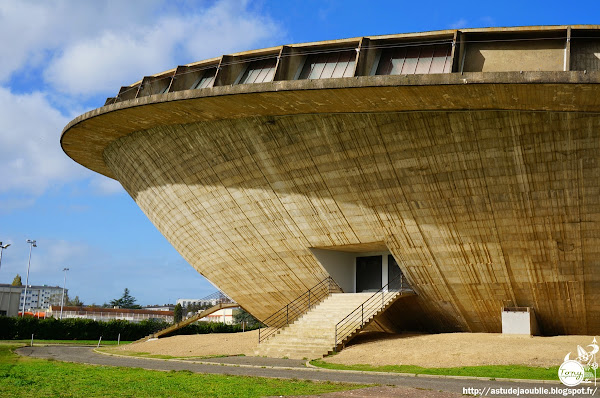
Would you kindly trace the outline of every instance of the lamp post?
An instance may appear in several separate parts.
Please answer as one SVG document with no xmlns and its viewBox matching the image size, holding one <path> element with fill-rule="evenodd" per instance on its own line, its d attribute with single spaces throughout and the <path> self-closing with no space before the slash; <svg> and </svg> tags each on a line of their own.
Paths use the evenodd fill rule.
<svg viewBox="0 0 600 398">
<path fill-rule="evenodd" d="M 26 276 L 26 280 L 24 296 L 22 312 L 22 317 L 24 317 L 27 293 L 28 283 L 29 274 L 31 258 L 32 249 L 33 247 L 37 247 L 36 242 L 36 240 L 33 240 L 27 239 L 26 243 L 30 244 L 30 250 L 29 255 L 27 272 Z"/>
<path fill-rule="evenodd" d="M 3 245 L 3 242 L 0 242 L 0 266 L 1 268 L 2 252 L 2 251 L 10 246 L 10 244 Z"/>
<path fill-rule="evenodd" d="M 62 319 L 63 311 L 64 300 L 66 283 L 66 272 L 69 271 L 69 268 L 63 268 L 64 274 L 63 292 L 62 293 L 61 304 L 60 319 Z"/>
</svg>

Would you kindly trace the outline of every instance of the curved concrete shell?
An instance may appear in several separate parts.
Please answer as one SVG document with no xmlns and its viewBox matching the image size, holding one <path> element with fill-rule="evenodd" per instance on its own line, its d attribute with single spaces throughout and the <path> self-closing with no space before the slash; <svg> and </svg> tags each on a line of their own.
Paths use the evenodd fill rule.
<svg viewBox="0 0 600 398">
<path fill-rule="evenodd" d="M 346 277 L 316 254 L 321 250 L 343 253 L 390 253 L 418 295 L 410 316 L 435 330 L 500 331 L 501 307 L 534 307 L 541 330 L 547 334 L 597 334 L 600 330 L 600 67 L 600 32 L 596 26 L 567 26 L 447 31 L 365 38 L 286 46 L 231 55 L 176 68 L 124 88 L 104 106 L 74 119 L 64 130 L 61 142 L 66 153 L 80 164 L 119 181 L 154 224 L 194 268 L 261 320 L 330 274 L 337 280 Z M 394 308 L 397 319 L 406 319 L 403 308 Z"/>
</svg>

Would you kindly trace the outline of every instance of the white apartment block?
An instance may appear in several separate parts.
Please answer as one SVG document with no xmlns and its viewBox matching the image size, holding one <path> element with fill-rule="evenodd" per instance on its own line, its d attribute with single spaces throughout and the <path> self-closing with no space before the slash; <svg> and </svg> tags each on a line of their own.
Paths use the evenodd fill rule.
<svg viewBox="0 0 600 398">
<path fill-rule="evenodd" d="M 25 310 L 36 309 L 49 309 L 50 305 L 60 305 L 60 300 L 62 296 L 63 288 L 56 286 L 50 286 L 44 285 L 42 286 L 29 286 L 27 289 L 27 296 L 25 304 Z M 23 302 L 25 298 L 25 287 L 21 286 L 20 304 L 18 308 L 23 309 Z M 65 289 L 65 294 L 68 294 L 68 289 Z M 51 302 L 51 298 L 54 298 L 54 302 Z"/>
<path fill-rule="evenodd" d="M 239 306 L 235 308 L 227 308 L 219 310 L 199 320 L 201 321 L 208 322 L 221 322 L 230 325 L 234 323 L 233 315 L 235 311 L 239 310 Z"/>
</svg>

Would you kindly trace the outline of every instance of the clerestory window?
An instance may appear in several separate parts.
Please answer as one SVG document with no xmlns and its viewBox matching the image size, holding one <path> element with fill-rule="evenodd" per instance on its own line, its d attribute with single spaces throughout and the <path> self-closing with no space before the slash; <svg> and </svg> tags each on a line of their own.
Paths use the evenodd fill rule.
<svg viewBox="0 0 600 398">
<path fill-rule="evenodd" d="M 350 50 L 340 51 L 327 53 L 315 54 L 308 56 L 297 79 L 322 79 L 331 78 L 352 77 L 354 74 L 356 55 L 356 51 L 352 49 Z"/>
<path fill-rule="evenodd" d="M 191 89 L 200 89 L 205 88 L 212 87 L 216 75 L 217 69 L 215 68 L 209 68 L 202 73 L 196 80 L 192 85 Z"/>
<path fill-rule="evenodd" d="M 269 82 L 273 81 L 277 62 L 277 58 L 270 58 L 262 60 L 250 62 L 236 84 L 247 84 L 256 83 Z"/>
<path fill-rule="evenodd" d="M 382 51 L 377 66 L 375 75 L 393 75 L 416 74 L 451 73 L 451 44 L 447 45 L 405 46 L 386 49 Z"/>
</svg>

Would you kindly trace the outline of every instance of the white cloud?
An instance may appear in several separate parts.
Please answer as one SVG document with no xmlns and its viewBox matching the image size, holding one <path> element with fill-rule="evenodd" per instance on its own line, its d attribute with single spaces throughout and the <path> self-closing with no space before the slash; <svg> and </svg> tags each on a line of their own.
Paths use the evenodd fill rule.
<svg viewBox="0 0 600 398">
<path fill-rule="evenodd" d="M 155 0 L 141 0 L 88 2 L 61 0 L 47 1 L 22 0 L 18 1 L 0 1 L 0 37 L 3 37 L 3 54 L 0 66 L 0 82 L 5 80 L 14 72 L 22 67 L 42 64 L 47 61 L 48 52 L 54 51 L 73 41 L 95 37 L 105 29 L 122 29 L 132 24 L 141 23 L 148 20 L 162 2 Z"/>
<path fill-rule="evenodd" d="M 117 181 L 101 175 L 98 175 L 93 177 L 90 181 L 90 186 L 95 193 L 102 195 L 109 195 L 126 192 L 120 183 Z"/>
<path fill-rule="evenodd" d="M 281 33 L 274 21 L 249 11 L 247 1 L 237 1 L 227 0 L 215 3 L 212 7 L 187 15 L 166 15 L 161 17 L 153 24 L 129 24 L 125 27 L 107 29 L 97 35 L 68 43 L 59 56 L 51 61 L 44 76 L 57 90 L 74 95 L 88 95 L 100 93 L 116 94 L 120 86 L 130 84 L 140 79 L 145 75 L 153 74 L 176 67 L 179 60 L 184 63 L 200 60 L 239 50 L 246 50 L 265 43 L 272 44 L 273 39 Z"/>
<path fill-rule="evenodd" d="M 463 29 L 467 27 L 467 25 L 468 21 L 466 19 L 462 18 L 458 20 L 449 25 L 449 28 L 454 29 Z"/>
<path fill-rule="evenodd" d="M 98 94 L 115 95 L 121 85 L 130 84 L 148 74 L 157 73 L 177 65 L 227 53 L 271 44 L 282 32 L 272 20 L 253 11 L 247 0 L 191 1 L 143 0 L 88 2 L 62 0 L 46 1 L 21 0 L 13 2 L 0 1 L 0 37 L 5 37 L 0 68 L 0 168 L 2 175 L 0 194 L 11 193 L 0 198 L 10 209 L 19 208 L 18 198 L 28 193 L 28 204 L 51 186 L 89 177 L 93 174 L 68 158 L 60 148 L 59 139 L 61 130 L 82 108 L 81 98 L 89 98 Z M 117 183 L 99 177 L 90 181 L 89 185 L 96 193 L 109 194 L 123 191 Z M 18 94 L 8 86 L 11 76 L 19 76 L 23 81 L 17 82 L 21 91 L 35 90 L 27 94 Z M 57 100 L 69 115 L 65 116 L 53 105 Z M 35 82 L 25 81 L 32 76 L 24 71 L 31 71 Z"/>
<path fill-rule="evenodd" d="M 75 178 L 81 178 L 86 174 L 85 169 L 75 163 L 65 155 L 60 147 L 59 139 L 62 129 L 68 122 L 70 118 L 64 116 L 50 104 L 44 94 L 37 92 L 31 94 L 15 95 L 7 89 L 0 87 L 0 152 L 0 168 L 2 175 L 0 186 L 0 192 L 25 193 L 38 195 L 54 184 L 69 181 Z"/>
</svg>

